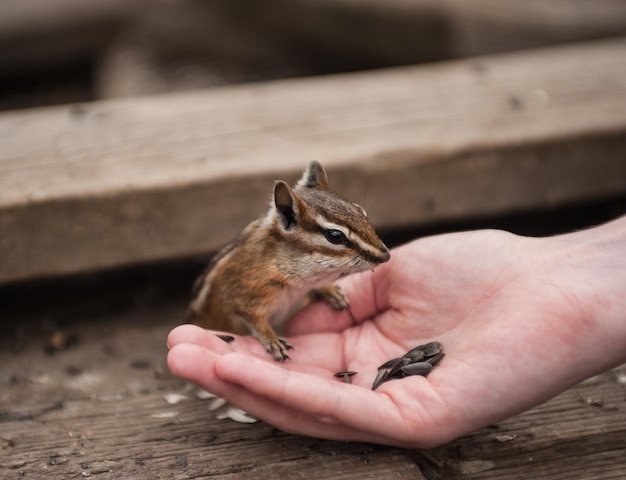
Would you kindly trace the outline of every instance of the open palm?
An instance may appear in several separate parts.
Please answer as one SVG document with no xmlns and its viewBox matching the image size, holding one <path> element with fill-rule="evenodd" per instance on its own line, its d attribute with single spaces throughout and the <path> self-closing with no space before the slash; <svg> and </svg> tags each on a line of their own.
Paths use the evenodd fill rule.
<svg viewBox="0 0 626 480">
<path fill-rule="evenodd" d="M 169 335 L 169 366 L 174 373 L 195 382 L 254 415 L 286 431 L 331 439 L 355 440 L 410 447 L 432 447 L 536 405 L 607 365 L 589 366 L 582 344 L 594 340 L 585 334 L 580 298 L 567 292 L 568 276 L 562 273 L 559 241 L 552 239 L 530 239 L 492 230 L 446 235 L 419 240 L 393 251 L 391 260 L 374 271 L 348 277 L 341 282 L 351 304 L 349 311 L 337 312 L 320 303 L 312 305 L 291 321 L 287 332 L 289 341 L 295 348 L 290 361 L 276 364 L 253 337 L 239 337 L 229 345 L 211 333 L 190 325 L 180 326 Z M 414 376 L 386 382 L 375 391 L 370 390 L 380 364 L 416 346 L 434 340 L 441 342 L 446 356 L 428 377 Z M 357 371 L 350 385 L 334 377 L 334 373 L 343 370 Z"/>
</svg>

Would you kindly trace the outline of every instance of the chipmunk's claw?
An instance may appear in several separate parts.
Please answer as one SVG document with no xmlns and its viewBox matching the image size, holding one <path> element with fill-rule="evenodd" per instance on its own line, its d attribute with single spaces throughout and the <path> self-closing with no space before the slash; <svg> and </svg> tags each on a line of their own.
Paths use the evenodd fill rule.
<svg viewBox="0 0 626 480">
<path fill-rule="evenodd" d="M 344 310 L 349 308 L 349 300 L 339 285 L 327 285 L 310 291 L 313 298 L 325 301 L 335 310 Z"/>
<path fill-rule="evenodd" d="M 292 350 L 293 348 L 286 339 L 278 337 L 274 339 L 262 341 L 268 353 L 273 356 L 275 360 L 280 362 L 286 360 L 291 359 L 287 353 L 288 350 Z"/>
</svg>

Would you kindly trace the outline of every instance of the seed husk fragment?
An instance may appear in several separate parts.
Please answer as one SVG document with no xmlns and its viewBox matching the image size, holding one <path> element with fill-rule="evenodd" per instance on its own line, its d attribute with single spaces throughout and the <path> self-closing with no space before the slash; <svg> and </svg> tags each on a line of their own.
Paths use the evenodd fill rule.
<svg viewBox="0 0 626 480">
<path fill-rule="evenodd" d="M 434 366 L 435 365 L 446 355 L 443 352 L 432 357 L 426 359 L 426 362 Z"/>
<path fill-rule="evenodd" d="M 426 357 L 431 357 L 440 353 L 442 349 L 442 345 L 438 342 L 434 341 L 422 346 Z"/>
<path fill-rule="evenodd" d="M 229 335 L 220 334 L 216 334 L 216 336 L 222 340 L 227 343 L 230 343 L 234 341 L 235 339 L 233 336 Z"/>
<path fill-rule="evenodd" d="M 341 378 L 343 378 L 343 382 L 346 383 L 350 384 L 351 382 L 351 378 L 352 376 L 357 374 L 357 372 L 351 371 L 341 371 L 334 374 L 334 376 Z"/>
<path fill-rule="evenodd" d="M 418 375 L 426 376 L 432 371 L 433 365 L 428 362 L 418 362 L 414 363 L 402 367 L 402 371 L 405 376 Z"/>
</svg>

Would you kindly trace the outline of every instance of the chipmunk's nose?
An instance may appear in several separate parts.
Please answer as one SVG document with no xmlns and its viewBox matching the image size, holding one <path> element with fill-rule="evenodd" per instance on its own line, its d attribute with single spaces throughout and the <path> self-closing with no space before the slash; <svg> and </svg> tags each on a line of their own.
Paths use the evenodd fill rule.
<svg viewBox="0 0 626 480">
<path fill-rule="evenodd" d="M 380 259 L 380 263 L 384 263 L 390 260 L 390 252 L 388 248 L 383 244 L 380 249 L 381 254 Z"/>
</svg>

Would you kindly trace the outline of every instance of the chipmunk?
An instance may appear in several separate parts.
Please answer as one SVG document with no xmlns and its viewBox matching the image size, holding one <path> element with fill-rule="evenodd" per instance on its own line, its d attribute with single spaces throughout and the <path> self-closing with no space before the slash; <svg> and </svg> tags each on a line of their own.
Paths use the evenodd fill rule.
<svg viewBox="0 0 626 480">
<path fill-rule="evenodd" d="M 194 296 L 189 307 L 189 319 L 201 327 L 240 334 L 253 334 L 277 362 L 289 359 L 287 351 L 293 347 L 284 339 L 278 336 L 271 326 L 279 328 L 297 311 L 316 299 L 326 300 L 335 310 L 348 309 L 349 302 L 339 286 L 330 284 L 342 276 L 370 269 L 389 260 L 390 253 L 369 222 L 365 211 L 361 206 L 344 200 L 328 191 L 327 173 L 319 162 L 313 160 L 293 189 L 283 180 L 275 183 L 269 211 L 246 227 L 237 239 L 222 249 L 213 259 L 194 285 Z"/>
</svg>

